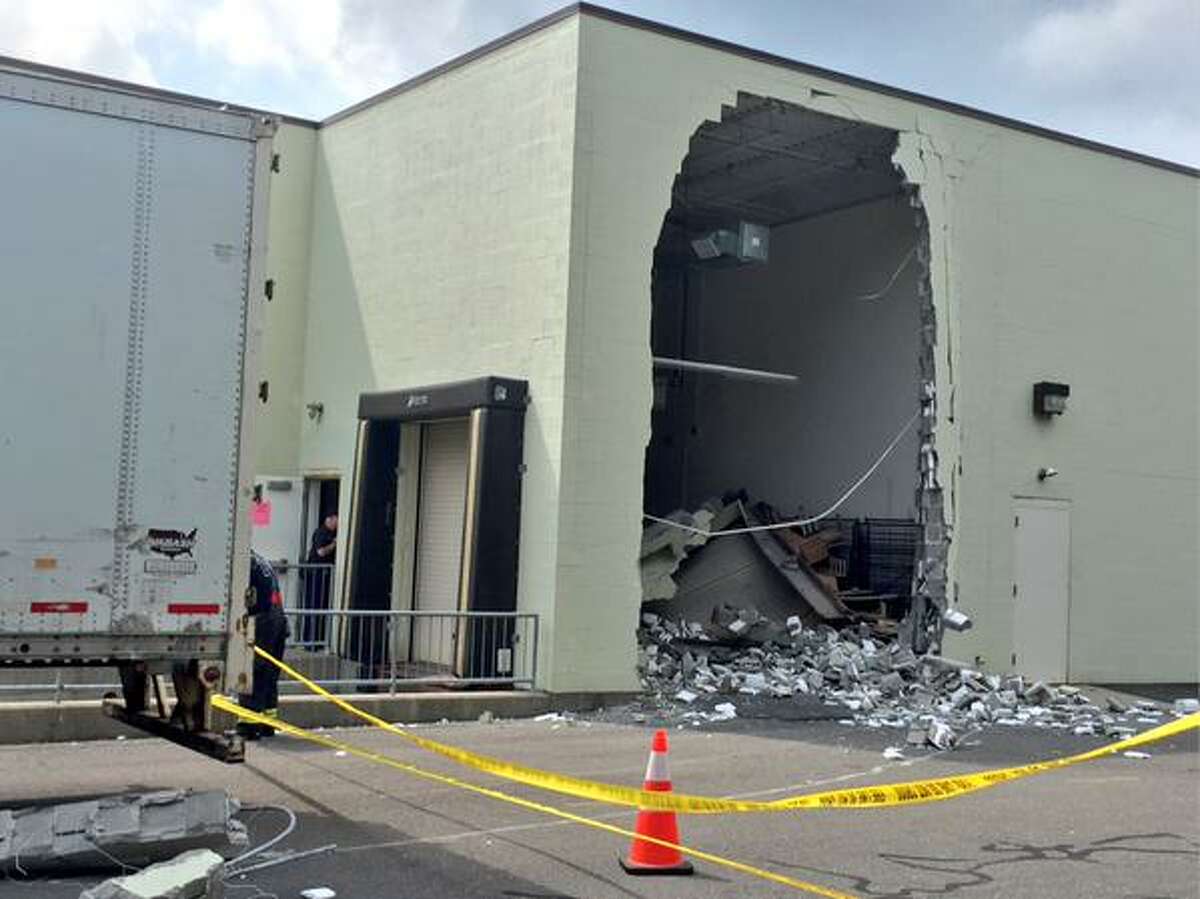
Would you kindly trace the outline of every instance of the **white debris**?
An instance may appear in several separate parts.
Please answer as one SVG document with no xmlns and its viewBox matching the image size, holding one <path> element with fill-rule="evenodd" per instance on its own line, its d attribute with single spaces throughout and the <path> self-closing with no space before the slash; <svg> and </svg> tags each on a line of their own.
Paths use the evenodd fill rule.
<svg viewBox="0 0 1200 899">
<path fill-rule="evenodd" d="M 1174 701 L 1173 706 L 1174 711 L 1179 714 L 1184 715 L 1200 712 L 1200 699 L 1192 698 L 1182 698 Z"/>
<path fill-rule="evenodd" d="M 887 760 L 901 760 L 905 759 L 904 753 L 902 748 L 894 746 L 888 746 L 883 751 L 883 757 Z"/>
<path fill-rule="evenodd" d="M 737 717 L 736 706 L 732 703 L 718 703 L 714 708 L 714 714 L 708 718 L 711 721 L 715 721 L 730 720 Z"/>
<path fill-rule="evenodd" d="M 1123 753 L 1124 757 L 1132 759 L 1147 759 L 1151 758 L 1151 754 L 1144 752 L 1131 750 Z"/>
<path fill-rule="evenodd" d="M 940 750 L 951 749 L 957 744 L 958 738 L 954 730 L 946 723 L 935 719 L 931 721 L 926 734 L 926 739 L 931 745 Z"/>
<path fill-rule="evenodd" d="M 485 710 L 478 716 L 478 722 L 481 723 L 488 724 L 492 723 L 496 720 L 494 713 L 489 710 Z"/>
<path fill-rule="evenodd" d="M 861 623 L 838 630 L 824 624 L 804 624 L 799 616 L 790 616 L 780 626 L 753 610 L 724 605 L 717 608 L 708 624 L 645 613 L 639 635 L 638 670 L 646 695 L 642 702 L 643 720 L 691 714 L 690 723 L 725 719 L 713 709 L 734 696 L 817 702 L 843 711 L 842 721 L 867 727 L 911 730 L 908 745 L 953 748 L 959 734 L 993 725 L 1024 726 L 1060 730 L 1080 735 L 1126 736 L 1160 720 L 1160 706 L 1146 700 L 1129 710 L 1112 698 L 1097 706 L 1078 687 L 1027 681 L 1017 675 L 988 674 L 951 659 L 930 655 L 922 656 Z M 1192 705 L 1183 700 L 1175 708 L 1177 715 Z"/>
<path fill-rule="evenodd" d="M 335 750 L 335 756 L 340 758 L 345 757 L 349 754 L 344 750 Z"/>
<path fill-rule="evenodd" d="M 536 722 L 560 722 L 566 720 L 564 715 L 558 712 L 549 712 L 536 716 L 533 720 Z"/>
<path fill-rule="evenodd" d="M 301 891 L 300 896 L 304 899 L 336 899 L 336 891 L 324 886 L 306 889 Z"/>
</svg>

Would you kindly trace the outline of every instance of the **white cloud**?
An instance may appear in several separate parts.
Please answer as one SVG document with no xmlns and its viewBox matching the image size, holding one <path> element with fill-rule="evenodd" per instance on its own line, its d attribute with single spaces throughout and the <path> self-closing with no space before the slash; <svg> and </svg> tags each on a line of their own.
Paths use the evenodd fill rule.
<svg viewBox="0 0 1200 899">
<path fill-rule="evenodd" d="M 155 52 L 169 42 L 173 51 L 219 62 L 223 81 L 266 75 L 301 81 L 348 102 L 358 100 L 462 51 L 465 0 L 447 0 L 437 3 L 383 3 L 366 0 L 141 0 L 0 0 L 0 53 L 150 84 L 158 84 L 162 73 L 155 71 Z"/>
<path fill-rule="evenodd" d="M 1012 46 L 1009 52 L 1050 89 L 1099 91 L 1107 86 L 1160 89 L 1164 83 L 1177 84 L 1179 73 L 1195 69 L 1196 41 L 1200 34 L 1200 7 L 1192 0 L 1093 0 L 1068 7 L 1056 6 L 1035 19 Z"/>
<path fill-rule="evenodd" d="M 1196 165 L 1200 134 L 1196 85 L 1200 83 L 1200 5 L 1193 0 L 1086 0 L 1071 4 L 1047 5 L 1019 34 L 1002 55 L 1014 77 L 1012 90 L 1028 94 L 1041 109 L 1039 120 L 1061 130 L 1093 136 L 1102 141 Z"/>
<path fill-rule="evenodd" d="M 161 25 L 166 19 L 168 3 L 163 0 L 108 0 L 104 3 L 74 2 L 70 0 L 0 0 L 0 52 L 64 67 L 82 69 L 145 83 L 156 83 L 151 63 L 138 45 L 138 38 Z"/>
</svg>

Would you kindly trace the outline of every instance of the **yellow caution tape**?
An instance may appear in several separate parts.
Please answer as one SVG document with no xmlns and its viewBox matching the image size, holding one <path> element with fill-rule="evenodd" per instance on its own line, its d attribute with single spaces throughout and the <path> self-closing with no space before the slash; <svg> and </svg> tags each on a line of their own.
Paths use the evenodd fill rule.
<svg viewBox="0 0 1200 899">
<path fill-rule="evenodd" d="M 256 647 L 257 654 L 306 687 L 362 721 L 400 737 L 417 746 L 468 767 L 507 780 L 579 798 L 630 807 L 694 814 L 761 813 L 827 808 L 875 808 L 925 803 L 953 798 L 1018 779 L 1078 764 L 1145 745 L 1200 727 L 1200 713 L 1189 715 L 1119 742 L 1073 756 L 1001 769 L 932 779 L 798 795 L 771 801 L 741 800 L 676 793 L 654 792 L 579 778 L 527 766 L 468 751 L 424 738 L 387 722 L 334 695 L 283 662 Z"/>
<path fill-rule="evenodd" d="M 271 717 L 248 710 L 220 695 L 211 697 L 213 707 L 250 722 L 269 726 L 279 731 L 301 739 L 399 770 L 418 777 L 461 789 L 496 800 L 631 839 L 637 839 L 673 850 L 703 861 L 828 899 L 857 899 L 854 895 L 793 878 L 741 862 L 653 837 L 639 834 L 621 827 L 467 782 L 448 775 L 427 771 L 394 758 L 301 729 L 277 717 Z"/>
</svg>

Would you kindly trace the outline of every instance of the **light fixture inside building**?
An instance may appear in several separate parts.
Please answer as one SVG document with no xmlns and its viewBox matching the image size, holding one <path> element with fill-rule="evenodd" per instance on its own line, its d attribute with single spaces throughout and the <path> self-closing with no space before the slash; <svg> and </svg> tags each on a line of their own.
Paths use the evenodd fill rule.
<svg viewBox="0 0 1200 899">
<path fill-rule="evenodd" d="M 1064 414 L 1070 392 L 1069 384 L 1044 381 L 1035 383 L 1033 387 L 1033 411 L 1035 416 L 1046 417 Z"/>
<path fill-rule="evenodd" d="M 722 258 L 732 259 L 741 262 L 767 263 L 769 254 L 769 227 L 745 222 L 740 222 L 736 232 L 724 229 L 716 230 L 700 236 L 690 241 L 693 251 L 699 259 L 707 261 Z"/>
</svg>

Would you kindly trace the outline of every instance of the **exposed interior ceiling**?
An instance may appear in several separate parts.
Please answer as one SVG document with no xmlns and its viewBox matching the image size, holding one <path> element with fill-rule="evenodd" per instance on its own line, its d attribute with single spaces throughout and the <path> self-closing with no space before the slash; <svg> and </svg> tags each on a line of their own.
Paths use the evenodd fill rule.
<svg viewBox="0 0 1200 899">
<path fill-rule="evenodd" d="M 859 121 L 818 112 L 780 100 L 740 92 L 736 106 L 723 106 L 720 122 L 706 121 L 693 135 L 686 160 L 674 183 L 671 210 L 665 221 L 661 254 L 686 254 L 688 236 L 711 229 L 732 227 L 740 220 L 775 227 L 896 194 L 902 187 L 891 158 L 898 140 L 896 131 Z"/>
</svg>

